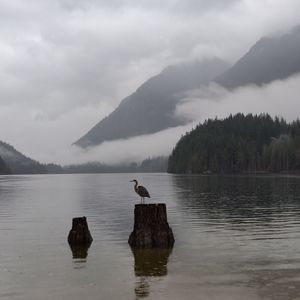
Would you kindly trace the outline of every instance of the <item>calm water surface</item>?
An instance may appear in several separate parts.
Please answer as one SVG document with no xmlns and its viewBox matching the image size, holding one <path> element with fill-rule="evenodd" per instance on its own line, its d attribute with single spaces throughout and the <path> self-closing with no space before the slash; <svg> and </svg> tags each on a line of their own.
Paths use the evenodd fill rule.
<svg viewBox="0 0 300 300">
<path fill-rule="evenodd" d="M 56 299 L 173 299 L 300 299 L 300 177 L 288 176 L 284 177 L 178 176 L 163 174 L 99 174 L 89 175 L 0 176 L 0 299 Z M 176 241 L 173 250 L 149 251 L 132 251 L 126 242 L 132 229 L 134 204 L 139 201 L 133 190 L 133 185 L 129 182 L 134 176 L 150 190 L 151 202 L 163 202 L 167 204 L 169 222 L 174 232 Z M 67 243 L 67 236 L 71 226 L 72 217 L 86 215 L 94 241 L 85 258 L 73 258 L 72 252 Z"/>
</svg>

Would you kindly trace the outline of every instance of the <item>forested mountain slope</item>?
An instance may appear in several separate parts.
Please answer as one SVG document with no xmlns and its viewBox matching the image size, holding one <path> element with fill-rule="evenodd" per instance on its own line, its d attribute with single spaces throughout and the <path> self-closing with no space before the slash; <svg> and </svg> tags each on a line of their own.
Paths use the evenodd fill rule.
<svg viewBox="0 0 300 300">
<path fill-rule="evenodd" d="M 288 124 L 285 120 L 277 118 L 273 119 L 268 115 L 237 114 L 222 120 L 208 120 L 201 124 L 181 138 L 174 149 L 169 159 L 168 166 L 168 172 L 173 173 L 211 173 L 256 172 L 262 171 L 269 172 L 293 171 L 300 170 L 300 120 Z"/>
<path fill-rule="evenodd" d="M 0 141 L 0 155 L 5 163 L 13 174 L 40 174 L 47 173 L 46 167 L 38 162 L 32 159 L 27 157 L 15 149 L 15 148 L 8 144 L 4 142 Z"/>
</svg>

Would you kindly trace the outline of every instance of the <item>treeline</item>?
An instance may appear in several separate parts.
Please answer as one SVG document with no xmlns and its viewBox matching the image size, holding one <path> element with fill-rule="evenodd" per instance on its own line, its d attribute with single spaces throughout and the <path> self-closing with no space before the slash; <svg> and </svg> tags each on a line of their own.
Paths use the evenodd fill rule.
<svg viewBox="0 0 300 300">
<path fill-rule="evenodd" d="M 240 113 L 233 116 L 231 115 L 225 119 L 210 119 L 199 125 L 193 130 L 182 137 L 177 144 L 169 158 L 168 167 L 168 172 L 173 173 L 211 173 L 270 172 L 291 172 L 300 171 L 300 121 L 298 120 L 288 124 L 284 119 L 276 117 L 274 119 L 267 114 L 255 115 L 250 114 L 246 115 Z"/>
<path fill-rule="evenodd" d="M 128 163 L 112 165 L 105 164 L 103 163 L 93 162 L 82 164 L 61 166 L 61 165 L 51 163 L 47 164 L 43 164 L 26 156 L 17 150 L 12 146 L 0 140 L 0 175 L 13 174 L 60 174 L 83 173 L 97 173 L 140 172 L 166 172 L 167 170 L 168 158 L 163 156 L 150 158 L 146 159 L 139 163 Z"/>
<path fill-rule="evenodd" d="M 96 162 L 84 163 L 86 164 L 68 165 L 63 166 L 56 164 L 51 163 L 49 164 L 41 164 L 37 162 L 33 161 L 33 163 L 25 165 L 24 163 L 18 165 L 18 163 L 10 164 L 6 164 L 4 160 L 0 156 L 0 175 L 17 174 L 62 174 L 95 173 L 158 173 L 167 171 L 168 157 L 160 157 L 150 158 L 146 159 L 140 163 L 134 162 L 127 164 L 108 165 Z"/>
<path fill-rule="evenodd" d="M 47 173 L 46 166 L 42 164 L 37 161 L 30 158 L 18 151 L 12 146 L 0 140 L 0 174 L 43 174 Z"/>
<path fill-rule="evenodd" d="M 51 164 L 46 165 L 47 170 L 49 174 L 62 174 L 85 173 L 128 173 L 151 172 L 166 172 L 167 170 L 168 158 L 161 156 L 162 157 L 149 158 L 144 160 L 140 163 L 136 163 L 134 162 L 127 164 L 108 165 L 96 162 L 92 162 L 83 164 L 62 166 Z"/>
<path fill-rule="evenodd" d="M 11 174 L 11 170 L 10 169 L 1 157 L 0 155 L 0 175 L 2 175 Z"/>
</svg>

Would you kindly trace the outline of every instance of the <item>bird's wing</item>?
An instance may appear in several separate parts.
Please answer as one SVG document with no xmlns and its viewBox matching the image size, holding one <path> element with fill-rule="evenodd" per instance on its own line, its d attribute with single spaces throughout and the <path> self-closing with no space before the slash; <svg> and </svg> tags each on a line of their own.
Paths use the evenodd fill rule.
<svg viewBox="0 0 300 300">
<path fill-rule="evenodd" d="M 146 188 L 143 186 L 138 186 L 139 195 L 143 197 L 149 197 L 150 199 L 150 195 Z"/>
</svg>

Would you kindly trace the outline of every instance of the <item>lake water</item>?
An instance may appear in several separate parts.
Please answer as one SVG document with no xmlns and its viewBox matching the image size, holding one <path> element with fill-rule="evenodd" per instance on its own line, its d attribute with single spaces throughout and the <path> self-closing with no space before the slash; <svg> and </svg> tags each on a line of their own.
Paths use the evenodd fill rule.
<svg viewBox="0 0 300 300">
<path fill-rule="evenodd" d="M 286 176 L 279 177 L 271 176 L 244 177 L 224 176 L 181 176 L 162 174 L 95 174 L 87 175 L 0 176 L 0 299 L 52 300 L 63 299 L 173 299 L 300 299 L 300 177 Z M 173 250 L 149 251 L 132 251 L 126 241 L 133 227 L 133 217 L 134 205 L 140 200 L 133 190 L 133 184 L 128 181 L 136 177 L 149 191 L 152 197 L 150 202 L 166 202 L 169 222 L 176 239 Z M 68 233 L 71 227 L 72 217 L 86 216 L 94 239 L 86 258 L 74 258 L 67 242 Z"/>
</svg>

